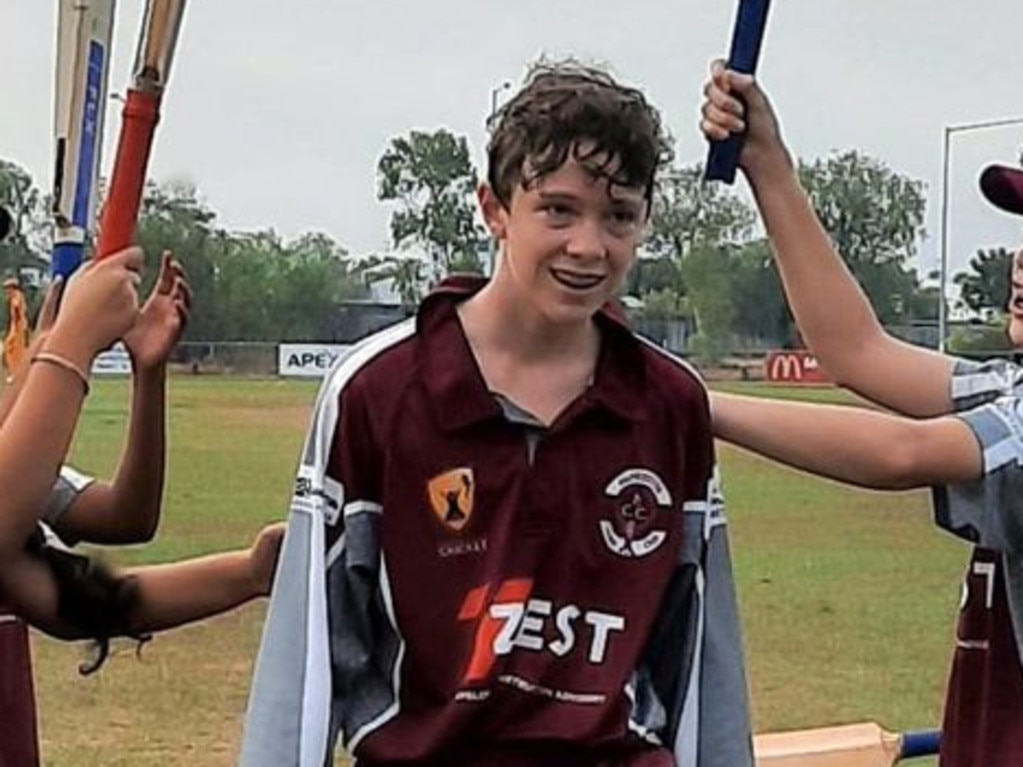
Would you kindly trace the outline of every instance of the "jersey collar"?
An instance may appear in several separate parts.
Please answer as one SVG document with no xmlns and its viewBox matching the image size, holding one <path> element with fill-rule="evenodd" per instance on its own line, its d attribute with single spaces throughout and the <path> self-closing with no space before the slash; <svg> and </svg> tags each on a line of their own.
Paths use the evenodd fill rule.
<svg viewBox="0 0 1023 767">
<path fill-rule="evenodd" d="M 417 334 L 421 341 L 418 363 L 423 374 L 421 378 L 434 405 L 437 420 L 444 431 L 454 431 L 491 419 L 504 417 L 501 408 L 487 387 L 477 365 L 456 313 L 457 304 L 471 296 L 486 284 L 486 279 L 473 276 L 458 276 L 446 279 L 424 299 L 417 314 Z M 610 303 L 598 313 L 597 320 L 602 332 L 602 345 L 594 383 L 585 396 L 594 404 L 625 420 L 636 421 L 645 419 L 646 370 L 640 341 L 628 327 L 621 307 Z"/>
</svg>

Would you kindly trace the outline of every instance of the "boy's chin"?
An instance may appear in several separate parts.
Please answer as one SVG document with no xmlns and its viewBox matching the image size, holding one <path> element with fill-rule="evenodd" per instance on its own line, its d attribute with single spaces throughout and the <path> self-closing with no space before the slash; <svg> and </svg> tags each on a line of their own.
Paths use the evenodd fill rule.
<svg viewBox="0 0 1023 767">
<path fill-rule="evenodd" d="M 1011 317 L 1009 323 L 1007 333 L 1011 343 L 1015 349 L 1023 349 L 1023 318 Z"/>
</svg>

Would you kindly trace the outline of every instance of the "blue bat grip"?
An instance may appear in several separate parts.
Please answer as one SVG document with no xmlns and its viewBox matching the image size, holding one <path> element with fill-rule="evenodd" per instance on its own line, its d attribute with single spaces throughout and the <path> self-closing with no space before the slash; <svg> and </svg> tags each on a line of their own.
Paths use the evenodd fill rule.
<svg viewBox="0 0 1023 767">
<path fill-rule="evenodd" d="M 61 243 L 54 246 L 51 258 L 51 274 L 55 277 L 60 276 L 66 281 L 82 263 L 84 252 L 83 245 L 76 243 Z"/>
<path fill-rule="evenodd" d="M 940 731 L 923 731 L 921 732 L 906 733 L 903 738 L 900 758 L 910 758 L 933 755 L 938 753 L 940 744 Z"/>
<path fill-rule="evenodd" d="M 728 61 L 728 68 L 745 74 L 755 74 L 765 29 L 770 0 L 740 0 L 736 18 Z M 708 154 L 704 176 L 704 180 L 723 181 L 729 185 L 734 182 L 744 137 L 739 133 L 721 141 L 712 142 Z"/>
</svg>

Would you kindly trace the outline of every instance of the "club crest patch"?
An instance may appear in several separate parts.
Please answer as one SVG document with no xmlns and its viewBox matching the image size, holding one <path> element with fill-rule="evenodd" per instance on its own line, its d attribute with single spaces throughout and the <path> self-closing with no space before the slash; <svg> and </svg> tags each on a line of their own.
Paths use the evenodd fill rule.
<svg viewBox="0 0 1023 767">
<path fill-rule="evenodd" d="M 659 512 L 671 510 L 672 502 L 670 491 L 658 475 L 649 469 L 633 468 L 619 473 L 605 488 L 605 494 L 615 502 L 616 512 L 612 519 L 601 519 L 599 525 L 605 546 L 613 553 L 624 558 L 639 558 L 647 556 L 659 549 L 667 539 L 667 531 L 653 528 Z"/>
<path fill-rule="evenodd" d="M 428 482 L 427 491 L 431 507 L 438 519 L 446 528 L 459 533 L 468 523 L 473 513 L 475 484 L 473 470 L 463 467 L 448 471 L 435 477 Z"/>
</svg>

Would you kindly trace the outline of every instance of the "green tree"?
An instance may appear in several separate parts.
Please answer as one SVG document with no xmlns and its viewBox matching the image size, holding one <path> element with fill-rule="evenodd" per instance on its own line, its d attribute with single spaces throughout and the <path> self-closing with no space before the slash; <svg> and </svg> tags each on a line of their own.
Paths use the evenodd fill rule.
<svg viewBox="0 0 1023 767">
<path fill-rule="evenodd" d="M 768 240 L 758 239 L 741 246 L 730 258 L 729 263 L 732 276 L 732 300 L 737 309 L 733 327 L 743 346 L 764 347 L 790 346 L 796 342 L 794 323 L 785 298 L 778 273 L 773 263 Z"/>
<path fill-rule="evenodd" d="M 273 230 L 233 233 L 217 227 L 216 214 L 200 200 L 195 187 L 180 184 L 148 185 L 139 224 L 139 240 L 150 261 L 147 280 L 155 278 L 157 260 L 162 250 L 171 249 L 186 268 L 193 291 L 193 310 L 185 340 L 208 341 L 331 341 L 337 334 L 336 320 L 342 301 L 367 294 L 362 278 L 342 247 L 326 234 L 306 234 L 287 244 Z"/>
<path fill-rule="evenodd" d="M 689 288 L 688 298 L 695 317 L 697 334 L 693 340 L 694 350 L 698 356 L 707 360 L 718 360 L 734 346 L 734 329 L 738 313 L 738 306 L 734 298 L 734 264 L 739 252 L 738 247 L 707 246 L 694 247 L 684 261 L 682 267 L 684 280 Z"/>
<path fill-rule="evenodd" d="M 347 251 L 329 236 L 322 233 L 306 233 L 286 246 L 275 277 L 275 284 L 279 285 L 277 306 L 275 310 L 276 320 L 279 327 L 278 340 L 334 340 L 338 332 L 337 324 L 338 310 L 343 302 L 365 298 L 368 294 L 361 272 L 348 257 Z"/>
<path fill-rule="evenodd" d="M 703 166 L 694 165 L 667 170 L 662 176 L 654 196 L 647 247 L 654 253 L 676 259 L 684 259 L 695 246 L 710 244 L 715 246 L 729 243 L 745 242 L 752 233 L 755 220 L 754 212 L 725 185 L 703 183 Z"/>
<path fill-rule="evenodd" d="M 160 255 L 165 250 L 171 250 L 186 270 L 193 295 L 193 306 L 189 323 L 184 336 L 185 340 L 219 341 L 223 334 L 223 313 L 218 303 L 215 258 L 228 234 L 215 230 L 216 214 L 200 200 L 194 186 L 186 184 L 159 184 L 148 182 L 141 209 L 137 238 L 147 257 L 144 289 L 148 290 L 157 273 Z"/>
<path fill-rule="evenodd" d="M 13 162 L 0 159 L 0 202 L 12 216 L 12 230 L 0 246 L 0 276 L 17 275 L 22 268 L 46 269 L 46 263 L 34 245 L 37 240 L 45 240 L 45 233 L 49 226 L 44 198 L 28 172 Z"/>
<path fill-rule="evenodd" d="M 367 283 L 372 284 L 387 281 L 391 282 L 391 288 L 399 297 L 402 304 L 407 307 L 415 307 L 422 298 L 424 286 L 427 284 L 426 263 L 415 251 L 407 250 L 381 255 L 372 255 L 366 259 L 361 271 Z"/>
<path fill-rule="evenodd" d="M 479 255 L 485 234 L 476 222 L 474 195 L 477 184 L 477 174 L 472 164 L 467 139 L 443 129 L 432 132 L 413 131 L 406 137 L 395 137 L 378 163 L 378 199 L 396 204 L 391 219 L 391 231 L 394 248 L 399 249 L 415 244 L 427 251 L 434 271 L 429 277 L 433 281 L 454 270 L 482 272 Z"/>
<path fill-rule="evenodd" d="M 915 274 L 906 270 L 906 263 L 916 254 L 918 243 L 924 235 L 923 220 L 926 204 L 922 182 L 898 174 L 880 161 L 852 150 L 810 163 L 800 163 L 799 173 L 821 222 L 852 271 L 860 281 L 883 322 L 901 320 L 913 304 L 912 297 L 918 287 Z"/>
<path fill-rule="evenodd" d="M 712 262 L 716 254 L 727 262 L 727 251 L 732 244 L 745 241 L 751 235 L 755 219 L 749 207 L 723 185 L 703 183 L 701 165 L 672 168 L 664 173 L 655 191 L 645 250 L 654 258 L 645 258 L 632 270 L 627 285 L 628 292 L 642 299 L 646 308 L 640 315 L 654 319 L 654 314 L 672 313 L 656 319 L 696 319 L 700 335 L 697 340 L 709 354 L 715 353 L 731 332 L 736 313 L 728 305 L 731 295 L 731 283 L 726 272 Z"/>
<path fill-rule="evenodd" d="M 961 302 L 969 309 L 977 313 L 987 310 L 1003 311 L 1006 307 L 1010 293 L 1010 271 L 1014 255 L 1007 248 L 1001 247 L 996 249 L 980 250 L 970 260 L 968 270 L 955 275 L 954 282 L 959 288 Z"/>
</svg>

